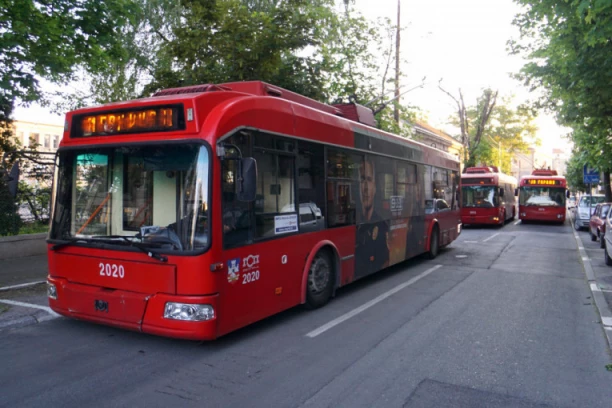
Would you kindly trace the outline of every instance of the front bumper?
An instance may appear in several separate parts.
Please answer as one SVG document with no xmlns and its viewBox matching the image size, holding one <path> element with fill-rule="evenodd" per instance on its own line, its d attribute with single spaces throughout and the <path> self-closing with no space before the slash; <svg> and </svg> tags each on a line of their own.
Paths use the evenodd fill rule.
<svg viewBox="0 0 612 408">
<path fill-rule="evenodd" d="M 49 305 L 52 310 L 64 316 L 125 329 L 169 337 L 193 340 L 214 340 L 217 336 L 217 315 L 210 320 L 202 321 L 182 321 L 163 318 L 166 302 L 209 304 L 217 311 L 218 295 L 194 296 L 171 295 L 162 293 L 148 294 L 99 287 L 74 283 L 62 278 L 48 277 L 48 282 L 56 287 L 56 299 L 49 298 Z"/>
</svg>

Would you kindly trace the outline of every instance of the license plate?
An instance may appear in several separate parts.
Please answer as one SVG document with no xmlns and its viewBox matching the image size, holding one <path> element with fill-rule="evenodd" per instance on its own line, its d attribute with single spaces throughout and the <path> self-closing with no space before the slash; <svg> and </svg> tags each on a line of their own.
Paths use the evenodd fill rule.
<svg viewBox="0 0 612 408">
<path fill-rule="evenodd" d="M 103 312 L 108 313 L 109 309 L 109 307 L 108 302 L 107 302 L 103 300 L 95 300 L 95 311 L 99 312 Z"/>
</svg>

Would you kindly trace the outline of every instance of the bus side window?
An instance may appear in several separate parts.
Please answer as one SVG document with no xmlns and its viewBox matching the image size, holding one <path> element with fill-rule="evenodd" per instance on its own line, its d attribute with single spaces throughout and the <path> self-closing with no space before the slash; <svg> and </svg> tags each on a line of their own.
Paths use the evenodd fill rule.
<svg viewBox="0 0 612 408">
<path fill-rule="evenodd" d="M 225 248 L 231 248 L 247 244 L 252 242 L 251 231 L 251 203 L 237 200 L 236 180 L 238 168 L 238 160 L 227 159 L 222 161 L 222 203 L 223 243 Z"/>
</svg>

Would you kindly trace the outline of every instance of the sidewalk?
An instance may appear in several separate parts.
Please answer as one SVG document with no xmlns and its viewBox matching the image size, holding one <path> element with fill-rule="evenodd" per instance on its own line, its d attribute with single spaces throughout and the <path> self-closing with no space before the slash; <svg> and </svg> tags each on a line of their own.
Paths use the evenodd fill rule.
<svg viewBox="0 0 612 408">
<path fill-rule="evenodd" d="M 47 254 L 42 255 L 32 256 L 18 258 L 0 260 L 0 288 L 10 286 L 26 283 L 33 282 L 45 281 L 47 276 L 48 271 Z"/>
<path fill-rule="evenodd" d="M 600 241 L 592 242 L 588 231 L 577 231 L 573 230 L 589 284 L 593 295 L 593 299 L 599 313 L 604 330 L 608 340 L 608 344 L 612 349 L 612 267 L 605 265 L 604 256 L 604 250 L 600 248 Z"/>
<path fill-rule="evenodd" d="M 46 283 L 34 285 L 25 288 L 0 292 L 0 330 L 21 327 L 53 319 L 59 316 L 48 307 L 46 292 Z"/>
</svg>

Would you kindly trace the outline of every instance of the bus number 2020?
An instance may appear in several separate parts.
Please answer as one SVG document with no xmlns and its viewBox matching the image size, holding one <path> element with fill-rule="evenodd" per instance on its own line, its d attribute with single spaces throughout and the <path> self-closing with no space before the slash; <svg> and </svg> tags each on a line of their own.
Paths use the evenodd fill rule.
<svg viewBox="0 0 612 408">
<path fill-rule="evenodd" d="M 242 274 L 243 278 L 242 284 L 247 284 L 254 281 L 259 280 L 260 274 L 259 270 L 255 271 Z"/>
<path fill-rule="evenodd" d="M 124 278 L 125 272 L 123 265 L 110 264 L 106 263 L 99 263 L 100 272 L 100 276 L 104 276 L 118 278 Z"/>
</svg>

